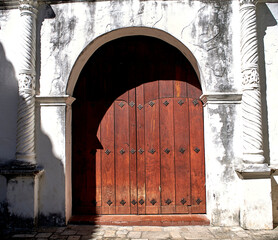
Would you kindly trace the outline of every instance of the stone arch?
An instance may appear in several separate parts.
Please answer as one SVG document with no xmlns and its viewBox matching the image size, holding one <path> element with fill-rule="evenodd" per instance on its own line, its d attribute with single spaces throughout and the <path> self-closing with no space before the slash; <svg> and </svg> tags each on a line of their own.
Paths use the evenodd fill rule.
<svg viewBox="0 0 278 240">
<path fill-rule="evenodd" d="M 166 32 L 158 29 L 145 27 L 126 27 L 128 28 L 123 28 L 111 31 L 100 36 L 93 40 L 81 53 L 75 62 L 70 74 L 68 81 L 66 90 L 66 94 L 72 96 L 74 89 L 76 83 L 78 79 L 80 73 L 83 68 L 88 60 L 93 54 L 96 50 L 104 44 L 115 39 L 128 36 L 147 36 L 157 38 L 164 41 L 178 49 L 188 60 L 190 62 L 194 69 L 200 82 L 203 91 L 204 93 L 204 86 L 205 86 L 202 73 L 199 66 L 197 60 L 191 51 L 181 42 L 178 39 Z"/>
</svg>

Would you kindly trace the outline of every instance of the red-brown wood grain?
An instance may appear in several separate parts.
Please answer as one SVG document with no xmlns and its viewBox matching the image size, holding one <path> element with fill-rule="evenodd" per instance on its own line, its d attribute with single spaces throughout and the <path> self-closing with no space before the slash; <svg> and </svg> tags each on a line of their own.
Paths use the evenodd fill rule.
<svg viewBox="0 0 278 240">
<path fill-rule="evenodd" d="M 145 115 L 145 148 L 146 188 L 146 214 L 158 214 L 160 211 L 160 166 L 160 152 L 159 121 L 159 116 L 158 85 L 158 81 L 144 84 L 145 106 L 144 105 Z M 154 151 L 153 153 L 150 151 Z M 150 202 L 153 201 L 153 203 Z"/>
<path fill-rule="evenodd" d="M 189 128 L 189 121 L 188 98 L 174 98 L 174 120 L 175 128 L 174 132 L 175 140 L 175 158 L 176 180 L 176 200 L 175 198 L 176 204 L 176 213 L 188 213 L 188 205 L 191 206 L 191 186 L 190 163 L 189 147 L 190 141 Z M 183 204 L 181 201 L 184 199 L 186 202 Z"/>
<path fill-rule="evenodd" d="M 101 158 L 102 165 L 102 214 L 115 214 L 116 199 L 115 194 L 115 160 L 114 137 L 114 121 L 115 104 L 112 104 L 103 118 L 101 122 L 101 143 L 103 147 L 102 154 L 101 153 L 102 159 Z M 108 200 L 112 202 L 110 206 L 107 204 Z M 110 153 L 106 155 L 105 151 L 110 151 Z"/>
<path fill-rule="evenodd" d="M 137 184 L 137 153 L 136 149 L 137 149 L 136 133 L 137 129 L 136 128 L 137 124 L 136 117 L 136 96 L 135 89 L 133 89 L 129 91 L 128 105 L 129 103 L 128 109 L 129 107 L 129 150 L 130 148 L 129 155 L 130 163 L 129 168 L 130 174 L 130 213 L 132 214 L 136 214 L 138 213 Z M 134 201 L 135 205 L 131 202 Z"/>
<path fill-rule="evenodd" d="M 161 163 L 161 185 L 160 183 L 161 189 L 161 213 L 175 213 L 175 162 L 174 139 L 174 129 L 173 98 L 160 98 L 160 133 Z M 167 199 L 170 203 L 166 203 Z M 172 86 L 171 90 L 174 88 Z"/>
<path fill-rule="evenodd" d="M 115 169 L 116 177 L 115 175 L 116 187 L 116 214 L 126 214 L 130 213 L 130 182 L 129 176 L 130 172 L 129 165 L 129 110 L 129 106 L 127 101 L 115 101 L 115 123 L 114 121 L 115 135 L 114 137 L 115 141 Z M 128 98 L 128 93 L 126 93 L 126 94 Z M 125 104 L 121 106 L 120 104 Z"/>
<path fill-rule="evenodd" d="M 137 136 L 136 134 L 137 140 L 137 144 L 136 148 L 137 152 L 136 151 L 137 157 L 137 184 L 138 198 L 137 202 L 138 208 L 138 214 L 145 214 L 146 212 L 146 203 L 145 205 L 146 199 L 146 171 L 145 156 L 146 152 L 145 145 L 145 119 L 144 98 L 144 87 L 145 86 L 141 85 L 140 86 L 136 88 L 136 104 L 135 104 L 137 115 L 136 113 L 137 119 L 136 125 L 137 131 Z M 140 148 L 142 151 L 144 152 L 140 152 Z M 142 106 L 142 109 L 139 107 Z M 139 202 L 142 201 L 142 204 Z"/>
<path fill-rule="evenodd" d="M 190 149 L 191 171 L 191 203 L 192 213 L 205 213 L 206 194 L 205 189 L 205 176 L 204 153 L 203 128 L 202 105 L 200 100 L 189 98 L 189 102 L 190 130 Z"/>
<path fill-rule="evenodd" d="M 96 187 L 95 191 L 96 197 L 95 196 L 96 204 L 97 208 L 98 206 L 98 211 L 96 211 L 96 214 L 102 214 L 101 209 L 102 201 L 102 166 L 101 168 L 102 161 L 101 163 L 102 156 L 102 152 L 104 152 L 100 149 L 96 149 L 96 167 L 95 171 Z M 100 126 L 98 127 L 97 136 L 98 140 L 100 140 L 101 133 L 100 132 Z"/>
</svg>

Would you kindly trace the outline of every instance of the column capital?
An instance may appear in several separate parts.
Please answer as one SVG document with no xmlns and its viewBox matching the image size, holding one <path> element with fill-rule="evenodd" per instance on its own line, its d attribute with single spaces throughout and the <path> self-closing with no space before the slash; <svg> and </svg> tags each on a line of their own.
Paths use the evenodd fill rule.
<svg viewBox="0 0 278 240">
<path fill-rule="evenodd" d="M 19 8 L 20 12 L 21 10 L 21 15 L 26 14 L 32 14 L 36 15 L 38 11 L 37 8 L 38 8 L 38 4 L 37 0 L 18 0 Z"/>
</svg>

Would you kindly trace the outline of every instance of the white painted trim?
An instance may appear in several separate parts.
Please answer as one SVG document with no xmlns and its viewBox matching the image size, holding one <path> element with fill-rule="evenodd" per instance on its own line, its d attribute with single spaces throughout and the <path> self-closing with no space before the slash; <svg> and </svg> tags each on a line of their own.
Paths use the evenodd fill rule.
<svg viewBox="0 0 278 240">
<path fill-rule="evenodd" d="M 241 102 L 242 97 L 242 93 L 236 93 L 230 92 L 224 93 L 213 92 L 209 93 L 206 93 L 202 94 L 200 98 L 204 105 L 205 106 L 208 104 L 240 104 Z"/>
<path fill-rule="evenodd" d="M 37 103 L 41 106 L 71 106 L 71 105 L 75 100 L 75 98 L 71 96 L 67 95 L 63 95 L 61 96 L 36 96 L 36 103 Z"/>
</svg>

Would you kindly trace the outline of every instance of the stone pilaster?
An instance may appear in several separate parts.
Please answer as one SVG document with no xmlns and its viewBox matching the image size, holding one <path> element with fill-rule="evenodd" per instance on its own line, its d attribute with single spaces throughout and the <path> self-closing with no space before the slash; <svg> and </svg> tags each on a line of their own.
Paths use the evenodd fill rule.
<svg viewBox="0 0 278 240">
<path fill-rule="evenodd" d="M 19 0 L 20 18 L 20 37 L 19 41 L 20 43 L 19 60 L 20 66 L 18 79 L 19 93 L 18 118 L 17 121 L 17 131 L 16 160 L 25 161 L 34 164 L 35 162 L 35 115 L 35 72 L 36 50 L 36 28 L 37 8 L 38 4 L 36 0 Z"/>
<path fill-rule="evenodd" d="M 241 28 L 241 64 L 242 82 L 243 92 L 242 99 L 243 121 L 243 162 L 246 164 L 264 164 L 263 145 L 262 123 L 261 110 L 261 103 L 260 82 L 258 70 L 258 47 L 256 21 L 256 6 L 257 0 L 240 0 Z"/>
</svg>

